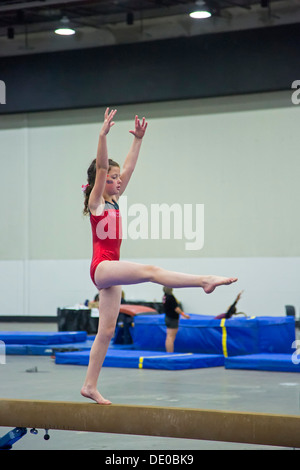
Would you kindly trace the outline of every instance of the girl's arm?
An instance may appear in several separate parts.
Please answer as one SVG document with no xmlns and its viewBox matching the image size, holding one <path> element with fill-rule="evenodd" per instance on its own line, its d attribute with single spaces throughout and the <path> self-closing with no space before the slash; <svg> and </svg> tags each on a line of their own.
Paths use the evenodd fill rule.
<svg viewBox="0 0 300 470">
<path fill-rule="evenodd" d="M 121 185 L 119 195 L 123 193 L 127 186 L 134 170 L 136 165 L 140 150 L 143 138 L 148 124 L 143 116 L 142 123 L 136 115 L 135 120 L 135 130 L 128 131 L 134 136 L 134 139 L 124 163 L 121 174 Z"/>
<path fill-rule="evenodd" d="M 113 110 L 109 112 L 109 108 L 107 108 L 105 112 L 104 118 L 104 122 L 100 131 L 99 139 L 98 144 L 96 162 L 96 174 L 95 183 L 90 195 L 89 200 L 89 206 L 90 210 L 96 211 L 96 210 L 102 202 L 103 194 L 105 188 L 107 176 L 108 169 L 109 167 L 108 162 L 107 139 L 106 137 L 110 129 L 114 124 L 113 119 L 117 111 L 118 110 Z"/>
<path fill-rule="evenodd" d="M 189 319 L 190 317 L 189 315 L 184 313 L 180 308 L 178 305 L 175 310 L 176 314 L 177 312 L 178 314 L 183 316 L 184 318 Z"/>
</svg>

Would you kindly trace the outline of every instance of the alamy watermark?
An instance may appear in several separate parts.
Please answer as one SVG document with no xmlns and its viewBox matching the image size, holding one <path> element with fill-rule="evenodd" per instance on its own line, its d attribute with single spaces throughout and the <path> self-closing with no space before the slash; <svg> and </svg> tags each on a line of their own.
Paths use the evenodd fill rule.
<svg viewBox="0 0 300 470">
<path fill-rule="evenodd" d="M 298 365 L 300 362 L 300 340 L 295 340 L 292 344 L 291 348 L 296 350 L 292 355 L 291 359 L 293 364 Z"/>
<path fill-rule="evenodd" d="M 6 104 L 6 86 L 4 81 L 0 80 L 0 104 Z"/>
<path fill-rule="evenodd" d="M 0 365 L 2 364 L 6 364 L 6 347 L 4 342 L 0 340 Z"/>
<path fill-rule="evenodd" d="M 296 80 L 292 82 L 291 88 L 296 90 L 292 93 L 291 100 L 294 105 L 296 105 L 300 104 L 300 80 Z"/>
<path fill-rule="evenodd" d="M 185 250 L 201 250 L 204 245 L 204 204 L 185 204 L 173 203 L 171 206 L 166 203 L 154 204 L 147 205 L 140 203 L 128 204 L 127 196 L 122 196 L 119 201 L 120 211 L 122 215 L 122 238 L 134 240 L 185 240 Z M 96 231 L 98 238 L 102 240 L 107 238 L 116 240 L 118 228 L 118 219 L 114 215 L 115 211 L 109 213 L 104 211 L 102 220 L 97 224 Z"/>
</svg>

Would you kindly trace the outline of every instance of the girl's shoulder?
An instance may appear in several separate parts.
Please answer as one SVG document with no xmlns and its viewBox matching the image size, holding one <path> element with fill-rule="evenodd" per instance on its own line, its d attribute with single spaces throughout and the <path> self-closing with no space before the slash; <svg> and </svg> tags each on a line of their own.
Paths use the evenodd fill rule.
<svg viewBox="0 0 300 470">
<path fill-rule="evenodd" d="M 89 204 L 88 208 L 90 216 L 101 216 L 104 210 L 105 206 L 105 201 L 103 197 L 102 196 L 101 202 L 98 206 L 92 207 Z"/>
<path fill-rule="evenodd" d="M 95 208 L 91 210 L 91 208 L 89 208 L 89 212 L 90 216 L 98 217 L 102 216 L 105 211 L 115 209 L 115 210 L 119 210 L 119 206 L 117 201 L 113 200 L 110 202 L 103 199 L 103 201 L 95 210 Z"/>
</svg>

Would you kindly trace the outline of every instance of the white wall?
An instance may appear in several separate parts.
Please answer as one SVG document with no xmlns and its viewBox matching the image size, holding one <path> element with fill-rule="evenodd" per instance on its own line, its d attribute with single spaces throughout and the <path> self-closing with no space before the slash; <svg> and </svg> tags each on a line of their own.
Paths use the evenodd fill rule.
<svg viewBox="0 0 300 470">
<path fill-rule="evenodd" d="M 295 305 L 299 315 L 300 298 L 299 287 L 300 257 L 296 258 L 159 258 L 131 259 L 135 262 L 152 263 L 168 269 L 194 273 L 207 273 L 234 274 L 238 276 L 239 282 L 233 286 L 217 288 L 211 295 L 204 294 L 201 289 L 174 289 L 174 295 L 182 302 L 186 312 L 211 315 L 216 315 L 225 311 L 240 290 L 244 289 L 244 293 L 238 305 L 240 310 L 250 316 L 280 316 L 285 315 L 285 304 Z M 1 315 L 12 315 L 55 316 L 57 307 L 72 306 L 94 297 L 96 291 L 89 277 L 89 260 L 32 260 L 27 263 L 19 261 L 0 261 L 0 271 L 2 275 L 0 305 Z M 158 285 L 149 283 L 131 286 L 123 286 L 127 301 L 136 300 L 160 301 L 162 297 L 162 288 Z"/>
<path fill-rule="evenodd" d="M 111 157 L 122 163 L 132 140 L 128 130 L 132 128 L 135 113 L 148 116 L 149 124 L 136 171 L 127 192 L 127 204 L 141 203 L 149 209 L 155 203 L 204 204 L 204 247 L 197 251 L 186 251 L 185 240 L 123 240 L 122 258 L 154 263 L 178 271 L 237 275 L 241 278 L 238 285 L 220 289 L 208 297 L 191 289 L 176 291 L 186 310 L 195 313 L 217 314 L 228 306 L 240 289 L 246 289 L 239 308 L 252 315 L 283 315 L 285 303 L 300 306 L 298 283 L 300 248 L 297 236 L 300 232 L 298 177 L 299 173 L 298 152 L 299 108 L 291 104 L 289 92 L 260 95 L 119 107 L 116 123 L 109 136 L 109 149 Z M 92 297 L 95 292 L 89 277 L 89 263 L 91 252 L 91 236 L 88 218 L 83 218 L 81 185 L 86 182 L 86 169 L 95 154 L 99 129 L 102 121 L 103 108 L 64 112 L 42 113 L 26 115 L 2 116 L 0 127 L 0 160 L 2 215 L 2 228 L 0 236 L 0 315 L 55 315 L 57 306 L 71 305 Z M 127 298 L 161 299 L 160 286 L 147 285 L 125 287 Z"/>
</svg>

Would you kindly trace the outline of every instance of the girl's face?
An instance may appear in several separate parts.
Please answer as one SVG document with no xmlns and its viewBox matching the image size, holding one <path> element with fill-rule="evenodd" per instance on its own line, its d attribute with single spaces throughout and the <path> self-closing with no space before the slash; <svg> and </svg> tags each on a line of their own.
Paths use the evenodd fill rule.
<svg viewBox="0 0 300 470">
<path fill-rule="evenodd" d="M 116 166 L 113 166 L 109 171 L 107 176 L 106 187 L 106 192 L 110 195 L 115 195 L 119 193 L 121 184 L 120 172 L 120 168 Z"/>
</svg>

